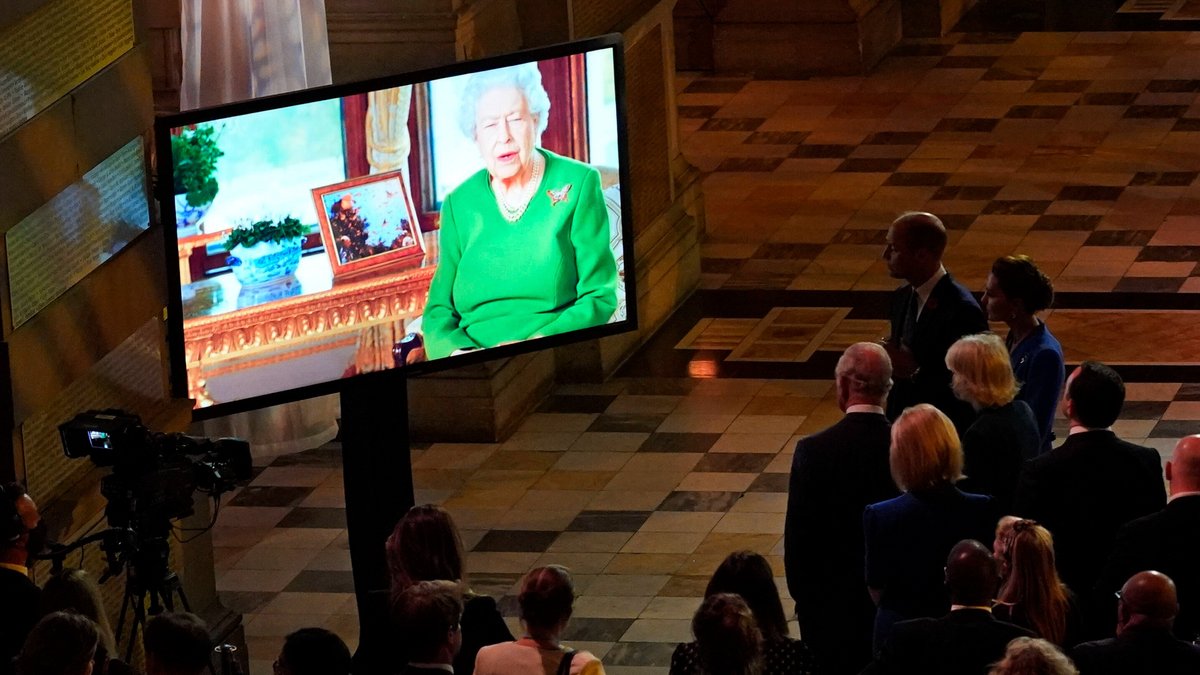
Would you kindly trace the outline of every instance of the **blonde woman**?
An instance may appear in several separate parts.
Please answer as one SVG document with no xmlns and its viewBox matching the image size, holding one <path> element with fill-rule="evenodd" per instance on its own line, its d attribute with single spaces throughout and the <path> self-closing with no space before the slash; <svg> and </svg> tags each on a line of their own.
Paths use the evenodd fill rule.
<svg viewBox="0 0 1200 675">
<path fill-rule="evenodd" d="M 1008 351 L 1001 339 L 995 334 L 983 333 L 961 338 L 950 347 L 945 361 L 952 375 L 951 387 L 956 397 L 970 404 L 976 412 L 976 418 L 962 437 L 965 479 L 960 486 L 965 490 L 995 497 L 1000 510 L 1007 512 L 1011 505 L 1022 462 L 1036 456 L 1041 446 L 1041 439 L 1036 420 L 1028 404 L 1015 399 L 1018 388 L 1012 369 Z"/>
<path fill-rule="evenodd" d="M 1059 577 L 1055 564 L 1053 537 L 1047 529 L 1033 521 L 1021 519 L 1013 523 L 1002 553 L 1006 573 L 993 612 L 996 617 L 1031 630 L 1040 637 L 1060 647 L 1071 647 L 1077 641 L 1079 629 L 1079 611 L 1074 597 Z"/>
<path fill-rule="evenodd" d="M 1011 641 L 1008 645 L 1004 658 L 992 667 L 988 675 L 1080 675 L 1072 661 L 1053 644 L 1043 639 L 1022 637 Z"/>
<path fill-rule="evenodd" d="M 985 541 L 992 537 L 997 517 L 991 497 L 961 492 L 954 484 L 962 477 L 963 457 L 959 438 L 951 421 L 942 412 L 927 403 L 905 409 L 892 427 L 889 460 L 893 479 L 904 493 L 896 498 L 868 506 L 864 511 L 864 529 L 867 585 L 877 607 L 874 635 L 875 651 L 881 647 L 896 622 L 912 618 L 943 616 L 950 606 L 944 583 L 943 567 L 950 550 L 962 539 Z"/>
</svg>

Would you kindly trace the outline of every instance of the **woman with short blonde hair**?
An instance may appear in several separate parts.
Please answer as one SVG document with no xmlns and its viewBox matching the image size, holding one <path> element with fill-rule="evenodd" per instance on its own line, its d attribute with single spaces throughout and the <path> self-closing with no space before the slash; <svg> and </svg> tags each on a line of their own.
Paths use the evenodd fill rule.
<svg viewBox="0 0 1200 675">
<path fill-rule="evenodd" d="M 891 432 L 892 440 L 889 459 L 893 479 L 900 489 L 907 491 L 931 488 L 943 483 L 955 483 L 962 477 L 963 459 L 962 450 L 957 431 L 948 417 L 932 405 L 920 404 L 905 410 L 893 425 Z"/>
<path fill-rule="evenodd" d="M 1013 373 L 1008 351 L 1001 339 L 991 332 L 965 336 L 953 344 L 947 353 L 946 362 L 952 376 L 951 385 L 956 397 L 972 405 L 978 415 L 962 437 L 965 479 L 960 485 L 965 490 L 995 497 L 1005 512 L 1011 506 L 1021 465 L 1038 454 L 1042 442 L 1036 419 L 1031 408 L 1024 401 L 1014 400 L 1018 388 Z"/>
<path fill-rule="evenodd" d="M 1071 660 L 1050 642 L 1038 638 L 1020 637 L 1013 640 L 1008 644 L 1004 658 L 993 666 L 988 675 L 1078 675 L 1078 671 Z"/>
</svg>

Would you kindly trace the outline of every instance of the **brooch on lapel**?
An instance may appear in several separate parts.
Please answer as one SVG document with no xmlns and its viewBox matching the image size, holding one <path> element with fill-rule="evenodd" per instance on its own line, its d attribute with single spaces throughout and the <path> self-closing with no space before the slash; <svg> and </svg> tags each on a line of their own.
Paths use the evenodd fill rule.
<svg viewBox="0 0 1200 675">
<path fill-rule="evenodd" d="M 565 202 L 572 187 L 572 184 L 567 184 L 557 190 L 550 189 L 546 190 L 551 202 L 551 206 L 553 206 L 560 202 Z"/>
</svg>

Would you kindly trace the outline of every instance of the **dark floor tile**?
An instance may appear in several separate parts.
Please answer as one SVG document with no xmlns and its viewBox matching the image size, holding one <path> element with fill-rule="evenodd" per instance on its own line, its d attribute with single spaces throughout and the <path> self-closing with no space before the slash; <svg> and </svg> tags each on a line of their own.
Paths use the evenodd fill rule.
<svg viewBox="0 0 1200 675">
<path fill-rule="evenodd" d="M 298 507 L 291 510 L 275 527 L 280 528 L 308 528 L 341 529 L 346 528 L 346 514 L 344 508 L 320 508 Z"/>
<path fill-rule="evenodd" d="M 788 145 L 797 145 L 803 142 L 810 132 L 778 131 L 755 131 L 742 143 L 747 144 Z"/>
<path fill-rule="evenodd" d="M 511 617 L 520 617 L 520 606 L 519 597 L 515 595 L 505 594 L 502 592 L 501 594 L 492 596 L 497 598 L 497 610 L 502 616 Z M 474 583 L 474 574 L 471 579 Z"/>
<path fill-rule="evenodd" d="M 706 453 L 692 470 L 700 472 L 757 473 L 762 472 L 774 458 L 773 454 L 757 453 L 733 453 L 722 452 L 718 453 Z"/>
<path fill-rule="evenodd" d="M 1177 293 L 1187 277 L 1173 278 L 1147 277 L 1142 278 L 1130 277 L 1123 277 L 1112 291 L 1117 292 Z"/>
<path fill-rule="evenodd" d="M 918 145 L 928 138 L 929 133 L 923 132 L 911 132 L 890 131 L 886 132 L 879 132 L 871 134 L 863 143 L 863 145 Z"/>
<path fill-rule="evenodd" d="M 1146 246 L 1138 253 L 1137 262 L 1200 262 L 1200 247 L 1184 246 Z"/>
<path fill-rule="evenodd" d="M 782 158 L 759 157 L 741 158 L 725 158 L 715 170 L 719 172 L 769 172 L 773 171 L 783 162 Z"/>
<path fill-rule="evenodd" d="M 573 520 L 566 530 L 572 532 L 637 532 L 652 513 L 648 511 L 583 511 Z"/>
<path fill-rule="evenodd" d="M 685 512 L 724 512 L 729 510 L 740 498 L 743 493 L 727 491 L 674 491 L 655 510 L 660 511 Z"/>
<path fill-rule="evenodd" d="M 1034 105 L 1018 105 L 1010 108 L 1005 117 L 1009 119 L 1044 119 L 1059 120 L 1066 116 L 1072 106 Z"/>
<path fill-rule="evenodd" d="M 977 215 L 971 214 L 946 214 L 939 216 L 942 221 L 944 226 L 949 230 L 967 230 L 973 223 L 977 219 Z"/>
<path fill-rule="evenodd" d="M 651 434 L 638 449 L 638 452 L 703 453 L 707 452 L 716 442 L 722 434 L 710 433 L 656 433 Z"/>
<path fill-rule="evenodd" d="M 1088 246 L 1146 246 L 1156 233 L 1154 230 L 1098 230 L 1092 232 L 1084 244 Z"/>
<path fill-rule="evenodd" d="M 988 32 L 972 32 L 964 34 L 958 44 L 1010 44 L 1016 41 L 1020 37 L 1020 33 L 1008 32 L 990 31 Z"/>
<path fill-rule="evenodd" d="M 1062 188 L 1056 198 L 1057 200 L 1080 201 L 1116 201 L 1124 191 L 1124 187 L 1118 186 L 1072 185 L 1067 185 Z"/>
<path fill-rule="evenodd" d="M 1190 420 L 1164 420 L 1158 422 L 1148 436 L 1152 438 L 1168 438 L 1181 437 L 1191 435 L 1200 434 L 1200 421 Z"/>
<path fill-rule="evenodd" d="M 937 123 L 934 132 L 982 133 L 989 133 L 993 131 L 1000 120 L 989 118 L 944 118 Z"/>
<path fill-rule="evenodd" d="M 1131 180 L 1130 186 L 1159 186 L 1182 187 L 1189 186 L 1200 176 L 1200 172 L 1186 171 L 1188 172 L 1137 172 Z"/>
<path fill-rule="evenodd" d="M 940 186 L 944 185 L 951 175 L 947 173 L 915 172 L 897 172 L 888 177 L 884 184 L 890 186 Z"/>
<path fill-rule="evenodd" d="M 330 467 L 340 467 L 342 463 L 342 450 L 339 444 L 333 444 L 337 447 L 328 447 L 332 444 L 320 447 L 300 452 L 283 454 L 278 457 L 270 464 L 274 467 L 283 466 Z"/>
<path fill-rule="evenodd" d="M 1200 401 L 1200 383 L 1183 383 L 1173 399 L 1179 401 Z"/>
<path fill-rule="evenodd" d="M 249 486 L 240 491 L 228 504 L 232 506 L 265 507 L 279 507 L 296 506 L 310 495 L 314 489 L 313 487 L 250 486 Z"/>
<path fill-rule="evenodd" d="M 601 413 L 608 408 L 616 397 L 611 395 L 550 395 L 537 408 L 537 412 L 550 413 Z"/>
<path fill-rule="evenodd" d="M 1078 104 L 1088 106 L 1128 106 L 1134 104 L 1140 94 L 1132 92 L 1095 92 L 1093 93 L 1085 93 L 1080 99 Z"/>
<path fill-rule="evenodd" d="M 1083 93 L 1091 86 L 1092 81 L 1088 80 L 1037 80 L 1028 91 L 1034 93 Z"/>
<path fill-rule="evenodd" d="M 1171 119 L 1183 117 L 1187 112 L 1190 106 L 1182 105 L 1132 105 L 1124 113 L 1123 118 L 1128 119 Z"/>
<path fill-rule="evenodd" d="M 745 261 L 744 259 L 703 258 L 701 258 L 701 272 L 705 273 L 724 274 L 731 274 L 737 271 Z"/>
<path fill-rule="evenodd" d="M 950 55 L 943 58 L 936 64 L 935 68 L 966 69 L 987 69 L 992 67 L 999 57 L 994 56 L 958 56 Z"/>
<path fill-rule="evenodd" d="M 839 145 L 816 144 L 812 145 L 799 145 L 789 156 L 793 158 L 812 159 L 847 158 L 854 150 L 856 146 L 850 145 Z"/>
<path fill-rule="evenodd" d="M 834 170 L 838 172 L 867 173 L 890 173 L 896 171 L 905 160 L 897 158 L 851 158 L 846 160 Z"/>
<path fill-rule="evenodd" d="M 303 570 L 285 587 L 284 592 L 333 593 L 355 593 L 353 575 L 351 571 L 314 570 Z"/>
<path fill-rule="evenodd" d="M 932 200 L 944 201 L 953 200 L 976 201 L 990 201 L 1000 192 L 1002 186 L 978 186 L 956 185 L 954 186 L 943 186 L 933 195 Z"/>
<path fill-rule="evenodd" d="M 1167 409 L 1170 403 L 1169 401 L 1126 401 L 1122 408 L 1120 416 L 1121 419 L 1136 420 L 1155 420 L 1160 419 Z"/>
<path fill-rule="evenodd" d="M 562 635 L 564 641 L 573 641 L 616 642 L 628 629 L 635 619 L 629 618 L 603 618 L 573 617 Z"/>
<path fill-rule="evenodd" d="M 491 530 L 485 534 L 472 550 L 482 552 L 544 552 L 549 546 L 562 533 L 554 531 L 511 530 Z"/>
<path fill-rule="evenodd" d="M 706 119 L 712 117 L 720 110 L 720 106 L 678 106 L 677 111 L 678 115 L 682 118 L 689 119 Z"/>
<path fill-rule="evenodd" d="M 943 56 L 949 53 L 953 49 L 953 45 L 932 43 L 902 43 L 894 48 L 888 55 L 892 57 L 916 57 Z"/>
<path fill-rule="evenodd" d="M 470 582 L 471 590 L 478 594 L 487 595 L 497 598 L 504 596 L 507 591 L 512 588 L 523 575 L 489 572 L 491 573 L 480 573 L 472 571 L 470 575 Z"/>
<path fill-rule="evenodd" d="M 1145 91 L 1155 93 L 1192 93 L 1200 91 L 1200 80 L 1188 79 L 1157 79 L 1149 81 Z"/>
<path fill-rule="evenodd" d="M 1172 129 L 1175 132 L 1196 132 L 1200 131 L 1200 118 L 1179 118 Z"/>
<path fill-rule="evenodd" d="M 984 207 L 982 213 L 988 215 L 1041 215 L 1052 203 L 1051 201 L 1033 200 L 993 200 Z"/>
<path fill-rule="evenodd" d="M 665 668 L 670 666 L 673 653 L 676 646 L 674 643 L 652 642 L 620 642 L 612 647 L 605 655 L 604 664 L 611 666 L 646 667 Z"/>
<path fill-rule="evenodd" d="M 774 260 L 810 260 L 816 258 L 824 249 L 824 245 L 816 244 L 778 243 L 768 242 L 759 246 L 751 257 L 755 259 Z"/>
<path fill-rule="evenodd" d="M 1032 231 L 1093 231 L 1102 220 L 1102 216 L 1058 214 L 1059 215 L 1041 215 L 1031 228 Z"/>
<path fill-rule="evenodd" d="M 785 493 L 789 492 L 789 474 L 783 473 L 761 473 L 754 481 L 747 490 L 747 492 L 762 492 Z"/>
<path fill-rule="evenodd" d="M 874 245 L 883 246 L 886 244 L 886 238 L 887 232 L 884 230 L 863 230 L 845 229 L 839 231 L 833 238 L 832 243 L 839 244 Z"/>
<path fill-rule="evenodd" d="M 618 414 L 601 414 L 589 427 L 586 431 L 597 432 L 654 432 L 666 417 L 666 413 L 656 414 L 616 413 Z"/>
<path fill-rule="evenodd" d="M 234 612 L 245 614 L 256 612 L 263 607 L 277 596 L 277 592 L 229 591 L 218 591 L 218 597 L 223 605 Z"/>
<path fill-rule="evenodd" d="M 700 131 L 754 131 L 765 122 L 765 118 L 726 118 L 714 117 L 709 119 L 700 127 Z"/>
<path fill-rule="evenodd" d="M 648 378 L 634 378 L 630 379 L 626 388 L 626 393 L 633 395 L 687 395 L 695 387 L 697 380 L 684 377 L 678 378 L 650 377 Z"/>
<path fill-rule="evenodd" d="M 1044 72 L 1044 68 L 1036 67 L 1024 67 L 998 63 L 982 75 L 982 80 L 987 81 L 1034 81 Z"/>
<path fill-rule="evenodd" d="M 684 89 L 684 93 L 699 93 L 703 94 L 720 93 L 738 93 L 749 81 L 745 79 L 732 79 L 706 78 L 696 80 L 691 83 Z"/>
</svg>

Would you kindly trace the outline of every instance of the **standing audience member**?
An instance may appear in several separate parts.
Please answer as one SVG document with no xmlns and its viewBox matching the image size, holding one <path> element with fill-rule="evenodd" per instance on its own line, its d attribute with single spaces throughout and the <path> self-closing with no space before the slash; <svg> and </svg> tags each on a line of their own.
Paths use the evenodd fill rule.
<svg viewBox="0 0 1200 675">
<path fill-rule="evenodd" d="M 1161 509 L 1166 501 L 1160 458 L 1156 450 L 1119 440 L 1110 428 L 1121 413 L 1125 394 L 1124 383 L 1116 372 L 1101 363 L 1085 361 L 1069 376 L 1063 406 L 1071 425 L 1068 438 L 1057 448 L 1030 461 L 1023 468 L 1014 505 L 1014 514 L 1038 521 L 1054 535 L 1059 573 L 1065 583 L 1085 601 L 1113 544 L 1117 530 L 1127 522 Z"/>
<path fill-rule="evenodd" d="M 874 646 L 877 651 L 890 635 L 892 625 L 901 620 L 942 615 L 948 603 L 942 576 L 939 572 L 950 550 L 962 539 L 985 540 L 992 535 L 997 518 L 990 497 L 962 492 L 954 486 L 961 476 L 963 459 L 958 437 L 950 420 L 933 406 L 922 404 L 905 411 L 893 425 L 890 465 L 894 481 L 905 492 L 900 497 L 866 507 L 863 518 L 867 585 L 878 606 L 874 630 Z"/>
<path fill-rule="evenodd" d="M 104 605 L 99 586 L 87 572 L 81 569 L 65 569 L 47 579 L 40 598 L 40 611 L 43 616 L 56 611 L 72 611 L 93 620 L 99 635 L 99 645 L 96 651 L 96 673 L 106 672 L 111 675 L 130 672 L 129 667 L 117 659 L 116 641 Z"/>
<path fill-rule="evenodd" d="M 895 386 L 889 398 L 888 417 L 894 421 L 904 409 L 918 403 L 929 403 L 946 413 L 963 432 L 974 418 L 969 406 L 955 399 L 950 388 L 950 374 L 945 365 L 945 356 L 951 345 L 962 336 L 987 331 L 987 324 L 979 304 L 969 291 L 955 281 L 942 264 L 947 238 L 946 230 L 940 219 L 930 213 L 907 213 L 900 216 L 887 231 L 887 244 L 883 256 L 891 276 L 908 282 L 894 292 L 891 302 L 890 321 L 891 329 L 886 345 L 894 370 Z"/>
<path fill-rule="evenodd" d="M 1009 643 L 1003 659 L 990 670 L 988 675 L 1080 675 L 1070 659 L 1051 643 L 1039 638 L 1019 637 Z"/>
<path fill-rule="evenodd" d="M 765 672 L 762 668 L 762 637 L 753 612 L 739 595 L 727 593 L 716 593 L 707 597 L 695 613 L 692 623 L 692 630 L 697 641 L 688 644 L 696 645 L 695 654 L 696 661 L 685 666 L 678 664 L 673 656 L 670 671 L 671 675 L 758 675 Z"/>
<path fill-rule="evenodd" d="M 189 612 L 167 613 L 152 616 L 146 623 L 144 633 L 145 663 L 146 675 L 200 675 L 209 671 L 211 661 L 212 645 L 207 626 L 203 620 Z"/>
<path fill-rule="evenodd" d="M 567 569 L 556 564 L 531 570 L 523 579 L 518 597 L 521 621 L 526 632 L 518 641 L 486 646 L 480 650 L 475 660 L 475 672 L 481 675 L 553 675 L 560 673 L 574 675 L 601 675 L 605 672 L 600 660 L 588 651 L 577 651 L 562 644 L 560 638 L 568 623 L 573 610 L 574 592 L 573 582 Z"/>
<path fill-rule="evenodd" d="M 408 587 L 420 581 L 447 580 L 458 583 L 463 592 L 462 645 L 454 664 L 455 672 L 461 675 L 472 673 L 477 652 L 483 646 L 514 640 L 492 597 L 473 593 L 469 588 L 461 538 L 449 513 L 439 506 L 428 504 L 413 506 L 396 526 L 385 544 L 390 573 L 393 603 Z M 402 652 L 396 654 L 398 667 L 408 659 Z"/>
<path fill-rule="evenodd" d="M 762 639 L 762 675 L 809 675 L 816 671 L 813 655 L 804 642 L 788 637 L 787 621 L 770 564 L 762 555 L 751 551 L 739 551 L 730 554 L 715 571 L 705 591 L 706 598 L 722 593 L 740 597 L 750 609 Z M 671 661 L 671 672 L 677 675 L 697 674 L 702 672 L 704 646 L 699 641 L 677 645 Z"/>
<path fill-rule="evenodd" d="M 1166 476 L 1170 484 L 1170 498 L 1166 507 L 1158 512 L 1130 522 L 1119 531 L 1111 554 L 1097 582 L 1098 599 L 1107 601 L 1112 595 L 1120 581 L 1141 570 L 1152 569 L 1163 572 L 1175 581 L 1181 608 L 1174 625 L 1175 633 L 1179 638 L 1200 643 L 1200 434 L 1182 438 L 1175 447 L 1172 459 L 1166 463 Z M 1112 602 L 1097 602 L 1098 608 L 1111 608 Z M 1103 616 L 1112 616 L 1111 611 L 1104 611 Z"/>
<path fill-rule="evenodd" d="M 71 612 L 54 612 L 41 619 L 30 632 L 21 650 L 16 663 L 17 675 L 92 675 L 99 638 L 94 622 L 79 614 Z"/>
<path fill-rule="evenodd" d="M 436 581 L 421 581 L 405 589 L 396 601 L 397 622 L 409 647 L 407 667 L 403 670 L 403 675 L 440 675 L 450 669 L 462 644 L 462 636 L 459 623 L 463 612 L 463 605 L 458 586 L 451 581 L 440 580 Z"/>
<path fill-rule="evenodd" d="M 864 507 L 894 497 L 898 493 L 889 471 L 888 458 L 891 426 L 885 415 L 886 398 L 891 386 L 891 363 L 884 349 L 875 343 L 858 343 L 847 349 L 836 366 L 835 377 L 838 404 L 845 416 L 832 426 L 797 442 L 791 470 L 784 536 L 784 560 L 787 582 L 804 642 L 812 649 L 825 674 L 858 673 L 871 659 L 871 638 L 875 607 L 867 592 L 862 564 L 864 553 L 861 525 Z"/>
<path fill-rule="evenodd" d="M 898 623 L 873 664 L 865 671 L 863 675 L 908 674 L 933 675 L 985 675 L 991 665 L 1004 655 L 1007 643 L 1016 638 L 1033 635 L 1024 629 L 992 617 L 991 606 L 998 578 L 996 563 L 987 547 L 978 541 L 966 540 L 953 546 L 945 567 L 945 582 L 951 601 L 950 612 L 941 618 L 919 618 Z"/>
<path fill-rule="evenodd" d="M 297 630 L 287 635 L 280 653 L 274 665 L 275 675 L 348 675 L 350 670 L 351 656 L 350 651 L 340 637 L 325 628 L 312 627 Z"/>
<path fill-rule="evenodd" d="M 1078 642 L 1082 628 L 1079 606 L 1074 595 L 1059 578 L 1055 564 L 1053 538 L 1049 531 L 1032 521 L 1019 519 L 1013 525 L 1002 554 L 1004 561 L 1001 586 L 993 612 L 997 617 L 1028 629 L 1040 637 L 1062 647 L 1072 646 Z"/>
<path fill-rule="evenodd" d="M 960 483 L 961 488 L 968 491 L 993 496 L 1001 513 L 1009 513 L 1022 463 L 1038 455 L 1041 443 L 1036 421 L 1028 404 L 1014 399 L 1017 388 L 1007 350 L 997 335 L 986 333 L 964 337 L 952 345 L 946 357 L 946 363 L 952 374 L 952 389 L 957 397 L 971 405 L 977 416 L 962 438 L 965 478 Z"/>
<path fill-rule="evenodd" d="M 1168 577 L 1156 571 L 1144 571 L 1136 574 L 1125 583 L 1119 594 L 1117 610 L 1116 637 L 1082 644 L 1075 648 L 1073 657 L 1082 675 L 1195 675 L 1200 672 L 1200 647 L 1178 639 L 1172 633 L 1172 623 L 1179 609 L 1174 582 Z"/>
<path fill-rule="evenodd" d="M 1016 522 L 1024 520 L 1016 516 L 1004 515 L 998 522 L 995 529 L 995 536 L 993 542 L 993 555 L 998 564 L 1001 580 L 1006 579 L 1008 575 L 1007 556 L 1007 548 L 1011 540 L 1013 528 Z"/>
<path fill-rule="evenodd" d="M 1037 314 L 1052 305 L 1054 293 L 1050 279 L 1026 255 L 1000 257 L 994 263 L 984 289 L 983 303 L 989 322 L 1004 322 L 1010 328 L 1005 343 L 1011 357 L 1012 367 L 1020 388 L 1016 397 L 1030 406 L 1037 422 L 1041 439 L 1040 452 L 1049 450 L 1054 439 L 1053 426 L 1065 378 L 1064 359 L 1060 344 Z"/>
<path fill-rule="evenodd" d="M 30 578 L 29 569 L 30 556 L 40 551 L 45 540 L 45 529 L 35 503 L 19 483 L 8 483 L 0 487 L 0 598 L 4 598 L 0 610 L 0 675 L 11 675 L 13 668 L 12 660 L 20 651 L 27 635 L 38 621 L 40 591 Z"/>
</svg>

